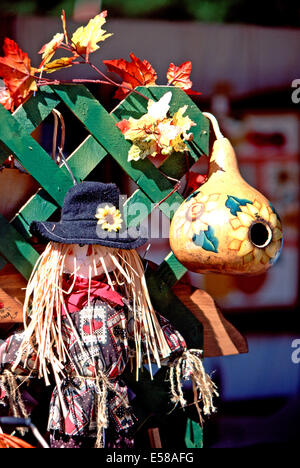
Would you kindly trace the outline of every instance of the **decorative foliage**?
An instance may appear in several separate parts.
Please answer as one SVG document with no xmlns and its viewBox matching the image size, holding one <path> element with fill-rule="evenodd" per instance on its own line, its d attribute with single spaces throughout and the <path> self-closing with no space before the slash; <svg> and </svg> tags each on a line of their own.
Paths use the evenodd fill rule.
<svg viewBox="0 0 300 468">
<path fill-rule="evenodd" d="M 124 119 L 120 122 L 116 124 L 128 141 L 129 139 L 133 143 L 129 151 L 128 156 L 128 161 L 135 160 L 144 159 L 148 156 L 169 155 L 174 152 L 183 152 L 188 150 L 185 142 L 192 138 L 192 134 L 187 133 L 192 126 L 196 125 L 188 116 L 184 116 L 187 106 L 180 108 L 172 117 L 168 117 L 169 105 L 172 96 L 171 92 L 167 92 L 157 103 L 149 99 L 148 106 L 148 112 L 139 119 L 135 119 L 131 117 L 128 120 Z"/>
<path fill-rule="evenodd" d="M 42 59 L 43 59 L 40 65 L 40 67 L 42 67 L 49 62 L 55 53 L 55 52 L 61 45 L 64 39 L 64 34 L 62 33 L 56 33 L 50 42 L 46 44 L 40 49 L 39 54 L 42 54 Z"/>
<path fill-rule="evenodd" d="M 98 42 L 102 42 L 112 35 L 111 33 L 107 33 L 102 28 L 106 21 L 107 11 L 102 12 L 89 21 L 88 25 L 84 27 L 82 26 L 77 29 L 74 33 L 71 39 L 71 43 L 76 51 L 79 55 L 85 55 L 87 62 L 89 58 L 89 54 L 96 51 L 99 47 Z"/>
<path fill-rule="evenodd" d="M 188 61 L 180 65 L 179 67 L 174 65 L 172 62 L 170 65 L 167 73 L 168 85 L 173 85 L 178 87 L 184 90 L 188 90 L 192 87 L 192 83 L 189 77 L 190 77 L 192 66 L 192 62 Z"/>
<path fill-rule="evenodd" d="M 34 78 L 35 68 L 31 67 L 31 62 L 27 54 L 20 49 L 15 41 L 8 38 L 5 38 L 3 47 L 4 57 L 0 57 L 0 76 L 3 80 L 6 86 L 5 90 L 1 92 L 1 102 L 4 98 L 5 107 L 12 110 L 26 99 L 31 92 L 37 90 L 37 86 Z"/>
<path fill-rule="evenodd" d="M 61 15 L 62 31 L 55 34 L 50 41 L 42 46 L 38 53 L 42 55 L 42 59 L 38 69 L 32 67 L 28 55 L 19 48 L 15 41 L 5 38 L 3 50 L 5 56 L 0 58 L 0 76 L 6 85 L 0 91 L 0 103 L 7 109 L 13 112 L 15 108 L 21 104 L 35 91 L 41 86 L 68 83 L 90 82 L 115 86 L 117 90 L 115 94 L 116 99 L 122 100 L 132 91 L 136 92 L 138 86 L 156 85 L 157 74 L 152 65 L 146 60 L 141 60 L 131 52 L 130 57 L 131 61 L 127 61 L 122 58 L 114 60 L 102 60 L 109 71 L 115 73 L 121 78 L 122 82 L 118 83 L 109 77 L 90 61 L 90 55 L 100 48 L 99 43 L 113 35 L 102 28 L 106 21 L 107 11 L 103 11 L 90 20 L 87 25 L 78 27 L 70 38 L 67 28 L 64 10 Z M 182 89 L 189 94 L 201 94 L 191 90 L 192 84 L 190 77 L 192 65 L 188 60 L 177 67 L 172 62 L 167 73 L 168 84 Z M 102 79 L 73 79 L 69 81 L 63 81 L 56 79 L 44 78 L 43 73 L 49 74 L 79 64 L 85 64 L 91 67 Z M 52 60 L 57 50 L 65 50 L 69 55 Z"/>
<path fill-rule="evenodd" d="M 104 60 L 103 63 L 107 66 L 108 70 L 117 74 L 123 79 L 122 84 L 126 86 L 125 89 L 121 87 L 117 90 L 115 94 L 115 98 L 122 100 L 127 96 L 129 92 L 139 86 L 151 85 L 155 85 L 157 77 L 157 75 L 151 64 L 146 60 L 141 60 L 132 53 L 130 55 L 131 63 L 123 59 L 111 60 Z"/>
</svg>

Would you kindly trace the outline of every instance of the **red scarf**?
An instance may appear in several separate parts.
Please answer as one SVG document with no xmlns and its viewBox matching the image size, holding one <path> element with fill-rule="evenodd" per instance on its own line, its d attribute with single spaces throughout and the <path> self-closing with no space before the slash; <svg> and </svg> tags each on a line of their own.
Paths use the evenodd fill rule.
<svg viewBox="0 0 300 468">
<path fill-rule="evenodd" d="M 90 302 L 97 298 L 104 301 L 109 302 L 113 306 L 117 305 L 122 306 L 124 305 L 121 295 L 115 291 L 107 284 L 94 278 L 90 284 L 90 294 L 89 291 L 89 280 L 86 278 L 77 277 L 72 290 L 70 294 L 64 294 L 64 299 L 66 307 L 68 313 L 78 312 L 88 305 L 88 300 L 90 297 Z M 64 291 L 68 291 L 72 285 L 73 281 L 73 278 L 67 275 L 63 275 L 63 287 Z"/>
</svg>

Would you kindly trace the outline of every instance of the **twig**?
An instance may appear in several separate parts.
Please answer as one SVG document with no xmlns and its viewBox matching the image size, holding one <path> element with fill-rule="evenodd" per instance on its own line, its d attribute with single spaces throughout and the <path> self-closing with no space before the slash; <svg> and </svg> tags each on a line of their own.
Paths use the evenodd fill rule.
<svg viewBox="0 0 300 468">
<path fill-rule="evenodd" d="M 65 84 L 88 83 L 102 84 L 111 85 L 128 90 L 129 92 L 133 92 L 139 95 L 148 101 L 149 101 L 149 98 L 135 89 L 123 84 L 118 83 L 113 80 L 100 70 L 97 66 L 90 62 L 89 58 L 78 52 L 75 44 L 68 44 L 62 43 L 59 48 L 66 50 L 74 54 L 74 53 L 84 61 L 80 62 L 73 62 L 72 66 L 73 65 L 85 64 L 89 65 L 92 69 L 106 80 L 81 79 L 63 80 L 56 80 L 58 79 L 50 80 L 41 76 L 35 77 L 37 80 L 37 86 L 54 85 Z"/>
</svg>

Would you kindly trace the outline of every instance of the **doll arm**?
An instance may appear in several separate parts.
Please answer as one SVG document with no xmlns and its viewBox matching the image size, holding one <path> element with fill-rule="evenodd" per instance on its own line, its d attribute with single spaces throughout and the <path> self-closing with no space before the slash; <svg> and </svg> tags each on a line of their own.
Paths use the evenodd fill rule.
<svg viewBox="0 0 300 468">
<path fill-rule="evenodd" d="M 12 371 L 12 367 L 15 363 L 22 339 L 23 335 L 22 333 L 15 333 L 4 341 L 0 346 L 0 407 L 9 408 L 12 414 L 17 417 L 28 417 L 28 415 L 24 405 L 19 387 L 22 380 L 30 375 L 31 373 L 30 369 L 22 367 L 22 362 L 17 366 L 16 370 Z"/>
<path fill-rule="evenodd" d="M 165 338 L 170 349 L 170 354 L 165 358 L 161 360 L 161 364 L 167 366 L 171 364 L 176 358 L 182 355 L 182 354 L 187 348 L 186 342 L 178 330 L 176 330 L 174 326 L 170 323 L 171 322 L 156 311 L 156 315 L 162 330 Z"/>
<path fill-rule="evenodd" d="M 171 400 L 175 405 L 180 404 L 183 408 L 188 404 L 183 393 L 183 380 L 192 380 L 194 399 L 194 403 L 197 409 L 199 415 L 200 421 L 202 421 L 201 410 L 199 406 L 200 401 L 202 404 L 204 414 L 209 414 L 215 411 L 213 400 L 214 395 L 218 395 L 215 385 L 208 374 L 206 374 L 202 363 L 202 351 L 193 349 L 188 350 L 185 340 L 181 335 L 166 318 L 156 312 L 156 315 L 162 331 L 170 349 L 169 356 L 160 359 L 161 364 L 169 367 L 169 378 L 170 384 Z M 131 325 L 128 330 L 129 334 L 129 346 L 130 356 L 134 356 L 135 352 L 132 329 Z M 146 345 L 142 337 L 142 353 L 145 363 L 148 363 L 148 357 Z M 133 323 L 133 319 L 130 313 L 129 307 L 129 323 Z M 151 354 L 150 355 L 151 362 L 157 362 Z"/>
<path fill-rule="evenodd" d="M 183 382 L 191 379 L 194 397 L 194 403 L 198 412 L 200 420 L 202 423 L 202 410 L 205 416 L 215 411 L 213 401 L 213 397 L 218 395 L 216 387 L 208 374 L 206 374 L 202 361 L 202 350 L 192 349 L 188 349 L 185 341 L 181 334 L 173 326 L 166 318 L 157 313 L 156 314 L 171 351 L 169 356 L 160 362 L 169 367 L 169 378 L 170 384 L 171 400 L 175 405 L 180 404 L 182 408 L 188 404 L 184 396 L 183 389 Z M 202 409 L 201 411 L 199 404 L 201 402 Z"/>
</svg>

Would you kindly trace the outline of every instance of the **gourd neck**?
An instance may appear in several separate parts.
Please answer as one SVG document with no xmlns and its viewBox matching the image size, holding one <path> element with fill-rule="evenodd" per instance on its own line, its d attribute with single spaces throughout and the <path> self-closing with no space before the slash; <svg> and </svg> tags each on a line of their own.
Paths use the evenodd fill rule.
<svg viewBox="0 0 300 468">
<path fill-rule="evenodd" d="M 208 175 L 208 179 L 214 174 L 218 171 L 222 171 L 222 176 L 228 176 L 233 177 L 240 176 L 240 173 L 235 152 L 229 140 L 224 137 L 222 137 L 215 140 L 213 147 L 209 165 Z"/>
</svg>

